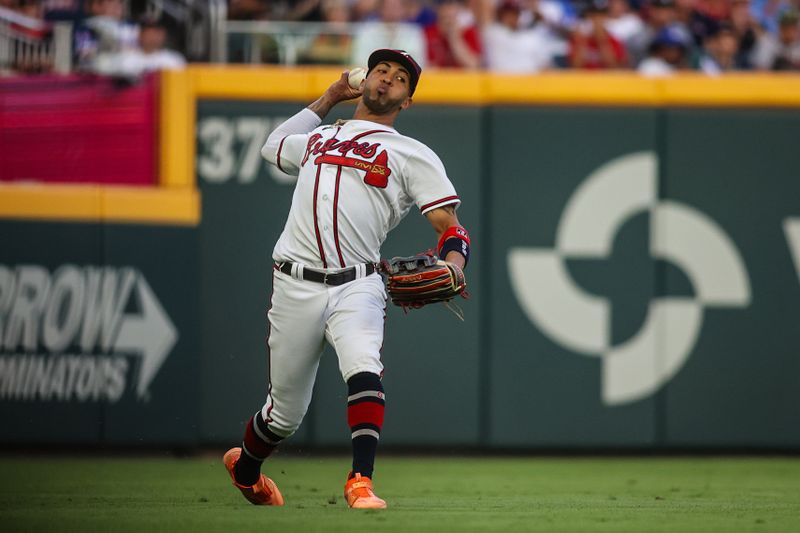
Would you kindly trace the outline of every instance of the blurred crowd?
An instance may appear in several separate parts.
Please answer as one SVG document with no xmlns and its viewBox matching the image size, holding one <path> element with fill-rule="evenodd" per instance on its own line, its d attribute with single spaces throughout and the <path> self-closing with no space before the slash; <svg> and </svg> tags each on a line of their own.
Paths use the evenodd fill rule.
<svg viewBox="0 0 800 533">
<path fill-rule="evenodd" d="M 288 0 L 280 2 L 265 0 L 229 0 L 229 18 L 236 20 L 277 20 L 322 22 L 331 27 L 353 22 L 362 22 L 354 32 L 321 32 L 299 58 L 306 63 L 363 64 L 371 49 L 384 46 L 404 49 L 420 59 L 423 66 L 474 69 L 482 68 L 498 72 L 531 73 L 549 69 L 635 69 L 646 75 L 659 76 L 682 70 L 696 70 L 712 75 L 735 70 L 800 70 L 800 0 Z"/>
<path fill-rule="evenodd" d="M 297 62 L 311 64 L 361 65 L 374 48 L 387 47 L 406 49 L 426 67 L 476 69 L 515 73 L 532 73 L 550 69 L 634 69 L 646 75 L 661 76 L 688 69 L 713 75 L 729 71 L 761 70 L 766 71 L 800 70 L 800 0 L 229 0 L 228 18 L 232 20 L 314 22 L 317 30 L 299 53 Z M 147 11 L 147 0 L 0 0 L 0 15 L 16 14 L 30 21 L 72 21 L 74 64 L 79 70 L 129 77 L 160 68 L 180 68 L 186 62 L 182 55 L 167 46 L 171 33 L 158 18 L 130 16 Z M 280 61 L 279 53 L 264 56 L 261 61 Z M 36 24 L 22 25 L 35 34 Z M 272 43 L 273 52 L 279 46 L 276 39 Z"/>
<path fill-rule="evenodd" d="M 168 47 L 168 28 L 160 18 L 149 15 L 142 15 L 134 19 L 130 16 L 131 4 L 125 0 L 0 0 L 0 13 L 12 22 L 11 26 L 18 35 L 34 37 L 46 37 L 52 30 L 52 22 L 69 22 L 72 27 L 72 63 L 74 70 L 107 75 L 134 81 L 142 75 L 152 71 L 169 68 L 181 68 L 187 63 L 182 54 Z M 49 70 L 52 66 L 43 54 L 37 62 L 30 59 L 36 54 L 25 54 L 26 62 L 14 65 L 17 71 L 35 72 Z M 15 18 L 13 14 L 20 15 L 25 18 Z"/>
<path fill-rule="evenodd" d="M 166 48 L 167 32 L 166 26 L 157 18 L 147 15 L 141 16 L 135 23 L 126 18 L 126 7 L 123 0 L 84 0 L 85 16 L 76 27 L 74 38 L 74 51 L 79 68 L 122 78 L 134 79 L 144 73 L 162 69 L 182 68 L 185 64 L 185 60 L 181 54 L 173 50 Z"/>
</svg>

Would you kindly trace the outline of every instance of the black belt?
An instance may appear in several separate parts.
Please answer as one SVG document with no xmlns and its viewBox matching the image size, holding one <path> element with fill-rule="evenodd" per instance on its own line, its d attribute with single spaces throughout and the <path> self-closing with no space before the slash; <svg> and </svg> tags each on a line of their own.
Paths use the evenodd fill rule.
<svg viewBox="0 0 800 533">
<path fill-rule="evenodd" d="M 312 270 L 308 268 L 303 268 L 303 279 L 309 281 L 335 286 L 341 285 L 352 281 L 356 279 L 357 273 L 356 267 L 352 267 L 335 273 L 328 273 Z M 292 275 L 293 262 L 283 262 L 274 264 L 276 269 L 288 275 Z M 375 272 L 375 265 L 371 263 L 365 263 L 365 277 Z"/>
</svg>

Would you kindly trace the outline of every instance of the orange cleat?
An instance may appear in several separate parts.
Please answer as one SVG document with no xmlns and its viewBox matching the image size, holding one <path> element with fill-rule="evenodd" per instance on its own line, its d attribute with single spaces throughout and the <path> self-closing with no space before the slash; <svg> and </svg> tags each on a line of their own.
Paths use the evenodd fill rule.
<svg viewBox="0 0 800 533">
<path fill-rule="evenodd" d="M 227 451 L 223 457 L 223 461 L 233 482 L 233 485 L 239 489 L 246 499 L 255 505 L 264 505 L 283 506 L 284 502 L 283 498 L 275 483 L 263 474 L 261 474 L 259 479 L 253 486 L 245 486 L 236 482 L 234 472 L 234 468 L 242 452 L 242 448 L 236 447 Z"/>
<path fill-rule="evenodd" d="M 353 508 L 368 509 L 380 509 L 388 507 L 386 502 L 375 495 L 373 491 L 372 479 L 356 473 L 354 477 L 348 480 L 344 488 L 344 495 L 349 507 Z"/>
</svg>

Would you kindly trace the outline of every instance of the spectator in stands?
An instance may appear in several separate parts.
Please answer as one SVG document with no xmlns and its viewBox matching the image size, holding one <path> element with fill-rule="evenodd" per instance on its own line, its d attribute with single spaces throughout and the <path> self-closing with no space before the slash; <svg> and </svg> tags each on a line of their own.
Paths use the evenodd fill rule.
<svg viewBox="0 0 800 533">
<path fill-rule="evenodd" d="M 425 37 L 421 27 L 405 21 L 408 11 L 404 0 L 381 0 L 379 13 L 380 21 L 364 23 L 354 36 L 351 64 L 356 65 L 366 65 L 369 56 L 375 49 L 386 48 L 399 49 L 404 50 L 417 60 L 423 70 L 426 65 Z"/>
<path fill-rule="evenodd" d="M 577 20 L 577 16 L 571 0 L 518 0 L 521 6 L 520 27 L 527 27 L 532 26 L 538 22 L 544 22 L 555 29 L 561 29 L 568 30 L 572 28 Z"/>
<path fill-rule="evenodd" d="M 482 0 L 477 14 L 480 28 L 486 66 L 491 71 L 514 73 L 534 73 L 554 66 L 554 54 L 557 47 L 557 41 L 550 28 L 542 20 L 535 20 L 532 26 L 521 26 L 522 7 L 517 0 L 504 0 L 495 8 L 493 0 Z"/>
<path fill-rule="evenodd" d="M 628 0 L 609 0 L 609 6 L 608 19 L 606 25 L 609 32 L 617 39 L 628 47 L 628 43 L 630 42 L 645 29 L 645 25 L 642 19 L 637 12 L 633 11 Z"/>
<path fill-rule="evenodd" d="M 736 57 L 737 68 L 742 69 L 749 69 L 753 68 L 752 59 L 753 52 L 759 34 L 764 31 L 759 25 L 753 16 L 750 7 L 750 0 L 732 0 L 730 16 L 730 23 L 738 41 L 738 47 Z"/>
<path fill-rule="evenodd" d="M 184 68 L 186 63 L 184 57 L 177 52 L 165 48 L 167 36 L 165 27 L 159 20 L 147 17 L 142 19 L 139 25 L 139 47 L 132 49 L 128 49 L 115 53 L 105 53 L 99 54 L 95 63 L 95 72 L 134 81 L 144 74 L 158 70 L 179 69 Z"/>
<path fill-rule="evenodd" d="M 715 31 L 706 37 L 703 47 L 700 54 L 697 59 L 697 69 L 706 74 L 714 76 L 737 69 L 736 59 L 738 48 L 738 39 L 730 24 L 726 22 L 720 22 Z"/>
<path fill-rule="evenodd" d="M 760 35 L 754 50 L 752 58 L 757 69 L 778 71 L 789 70 L 800 70 L 800 13 L 796 10 L 787 10 L 780 16 L 777 37 L 767 32 Z"/>
<path fill-rule="evenodd" d="M 416 24 L 424 28 L 436 23 L 437 13 L 436 6 L 429 5 L 429 2 L 422 0 L 405 0 L 407 13 L 406 14 L 406 21 Z M 437 2 L 434 0 L 431 3 Z"/>
<path fill-rule="evenodd" d="M 695 9 L 700 13 L 714 20 L 719 22 L 727 20 L 730 15 L 730 0 L 696 0 Z"/>
<path fill-rule="evenodd" d="M 299 62 L 305 64 L 335 64 L 344 65 L 348 63 L 351 55 L 352 35 L 346 30 L 350 19 L 349 5 L 346 0 L 322 0 L 321 7 L 325 29 L 315 36 L 309 47 L 300 55 Z"/>
<path fill-rule="evenodd" d="M 115 54 L 138 48 L 138 29 L 136 25 L 129 22 L 124 19 L 125 8 L 123 0 L 86 0 L 87 17 L 84 21 L 75 31 L 75 50 L 77 57 L 78 68 L 85 70 L 95 70 L 95 63 L 99 54 Z"/>
<path fill-rule="evenodd" d="M 677 18 L 679 22 L 683 23 L 692 34 L 695 48 L 702 47 L 707 36 L 715 32 L 721 20 L 708 15 L 718 10 L 707 4 L 704 6 L 704 10 L 699 9 L 699 4 L 700 0 L 674 0 L 677 10 Z"/>
<path fill-rule="evenodd" d="M 637 69 L 639 73 L 646 76 L 655 77 L 669 76 L 677 71 L 687 67 L 688 52 L 691 45 L 691 37 L 683 26 L 676 24 L 661 29 L 651 42 L 647 57 L 639 63 Z"/>
<path fill-rule="evenodd" d="M 475 23 L 473 14 L 466 9 L 462 0 L 438 0 L 435 22 L 425 27 L 428 64 L 433 67 L 477 69 L 481 66 L 481 47 L 479 33 Z"/>
<path fill-rule="evenodd" d="M 650 47 L 655 38 L 665 29 L 677 23 L 678 19 L 678 12 L 676 8 L 675 0 L 650 0 L 643 8 L 645 15 L 644 24 L 638 33 L 629 38 L 625 44 L 629 52 L 632 64 L 636 65 L 646 56 L 651 55 Z"/>
<path fill-rule="evenodd" d="M 608 31 L 607 26 L 609 5 L 608 0 L 589 0 L 582 13 L 582 20 L 572 35 L 569 62 L 572 67 L 582 69 L 619 69 L 628 67 L 628 60 L 625 46 Z"/>
<path fill-rule="evenodd" d="M 380 4 L 379 0 L 352 0 L 352 4 L 350 9 L 351 13 L 351 21 L 356 22 L 376 21 L 380 20 L 379 10 Z"/>
<path fill-rule="evenodd" d="M 780 21 L 781 15 L 786 11 L 794 9 L 792 0 L 754 0 L 751 4 L 751 13 L 758 23 L 762 27 L 774 35 L 779 34 Z M 795 0 L 794 7 L 799 7 L 797 1 Z"/>
<path fill-rule="evenodd" d="M 571 0 L 519 0 L 522 8 L 518 25 L 522 28 L 534 28 L 544 33 L 549 46 L 553 64 L 557 67 L 565 67 L 567 63 L 567 57 L 569 49 L 568 40 L 579 19 L 573 4 Z"/>
</svg>

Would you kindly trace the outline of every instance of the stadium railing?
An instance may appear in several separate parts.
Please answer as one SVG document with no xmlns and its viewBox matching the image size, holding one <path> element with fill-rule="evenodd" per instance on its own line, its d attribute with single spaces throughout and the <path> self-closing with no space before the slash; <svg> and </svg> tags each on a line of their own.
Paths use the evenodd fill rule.
<svg viewBox="0 0 800 533">
<path fill-rule="evenodd" d="M 68 73 L 71 69 L 72 24 L 68 22 L 59 22 L 51 24 L 40 20 L 22 15 L 8 9 L 0 7 L 0 71 L 54 71 L 58 73 Z"/>
<path fill-rule="evenodd" d="M 176 35 L 181 38 L 174 43 L 186 57 L 190 61 L 206 61 L 213 60 L 214 49 L 221 25 L 227 17 L 227 4 L 225 0 L 149 0 L 145 9 L 146 14 L 167 21 L 171 29 L 177 30 Z"/>
<path fill-rule="evenodd" d="M 212 62 L 227 63 L 231 61 L 230 44 L 237 41 L 241 47 L 241 62 L 256 64 L 264 62 L 264 48 L 268 41 L 276 47 L 277 63 L 290 66 L 297 65 L 302 53 L 308 49 L 316 37 L 321 35 L 354 37 L 362 23 L 337 23 L 282 21 L 246 21 L 222 20 L 219 25 L 212 49 Z"/>
</svg>

